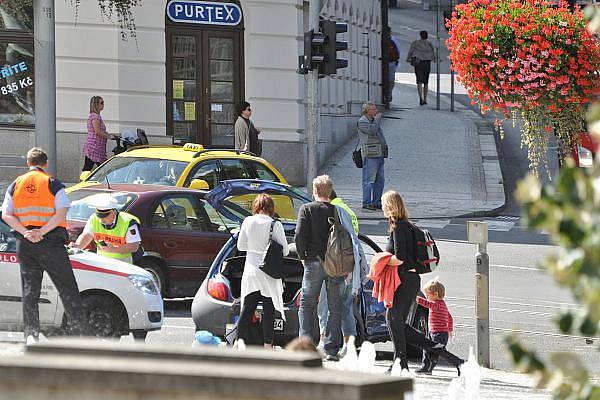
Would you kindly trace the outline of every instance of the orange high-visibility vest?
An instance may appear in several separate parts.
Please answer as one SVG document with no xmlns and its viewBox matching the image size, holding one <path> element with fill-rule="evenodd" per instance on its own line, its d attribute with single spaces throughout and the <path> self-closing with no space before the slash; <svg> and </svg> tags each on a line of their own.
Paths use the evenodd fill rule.
<svg viewBox="0 0 600 400">
<path fill-rule="evenodd" d="M 55 205 L 55 196 L 50 189 L 50 175 L 39 169 L 34 169 L 16 178 L 13 195 L 12 196 L 13 202 L 14 214 L 19 220 L 23 226 L 29 226 L 40 227 L 46 224 L 56 212 Z M 66 221 L 58 225 L 66 228 Z"/>
</svg>

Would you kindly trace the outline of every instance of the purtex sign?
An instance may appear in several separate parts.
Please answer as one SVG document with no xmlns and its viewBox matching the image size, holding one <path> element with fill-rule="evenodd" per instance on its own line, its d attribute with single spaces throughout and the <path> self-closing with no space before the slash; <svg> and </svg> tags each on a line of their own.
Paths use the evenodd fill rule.
<svg viewBox="0 0 600 400">
<path fill-rule="evenodd" d="M 175 22 L 214 25 L 219 25 L 234 26 L 240 24 L 242 17 L 242 12 L 238 5 L 231 3 L 223 3 L 211 2 L 184 0 L 172 0 L 168 3 L 167 10 L 167 14 L 170 20 Z"/>
</svg>

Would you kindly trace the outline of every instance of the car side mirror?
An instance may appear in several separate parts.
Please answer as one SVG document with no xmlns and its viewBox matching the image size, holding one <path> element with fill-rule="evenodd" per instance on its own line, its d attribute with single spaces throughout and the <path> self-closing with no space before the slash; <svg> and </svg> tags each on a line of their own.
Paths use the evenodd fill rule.
<svg viewBox="0 0 600 400">
<path fill-rule="evenodd" d="M 80 174 L 79 179 L 82 181 L 86 180 L 90 175 L 91 173 L 91 171 L 82 171 Z"/>
<path fill-rule="evenodd" d="M 209 190 L 210 188 L 208 184 L 205 180 L 199 179 L 193 179 L 190 184 L 189 187 L 193 189 L 204 190 Z"/>
</svg>

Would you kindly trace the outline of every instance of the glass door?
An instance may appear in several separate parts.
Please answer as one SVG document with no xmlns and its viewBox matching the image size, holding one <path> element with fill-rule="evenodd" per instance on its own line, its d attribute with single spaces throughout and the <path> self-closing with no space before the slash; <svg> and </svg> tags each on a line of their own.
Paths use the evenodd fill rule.
<svg viewBox="0 0 600 400">
<path fill-rule="evenodd" d="M 214 148 L 234 148 L 234 126 L 238 112 L 237 108 L 242 98 L 243 76 L 243 64 L 241 47 L 242 32 L 216 29 L 170 29 L 167 38 L 168 43 L 167 58 L 167 129 L 173 136 L 173 141 L 176 145 L 191 142 Z"/>
<path fill-rule="evenodd" d="M 237 115 L 237 105 L 240 101 L 239 86 L 240 66 L 238 45 L 235 39 L 239 34 L 232 32 L 206 31 L 205 38 L 206 60 L 207 64 L 205 69 L 205 95 L 204 102 L 207 106 L 204 111 L 205 131 L 212 147 L 225 148 L 230 148 L 234 146 L 234 126 Z"/>
<path fill-rule="evenodd" d="M 170 110 L 170 115 L 174 143 L 196 142 L 199 137 L 198 120 L 198 101 L 197 96 L 199 83 L 198 78 L 197 64 L 198 54 L 198 39 L 196 34 L 182 34 L 174 33 L 171 37 L 171 52 L 169 61 L 171 69 L 169 87 L 171 95 Z"/>
</svg>

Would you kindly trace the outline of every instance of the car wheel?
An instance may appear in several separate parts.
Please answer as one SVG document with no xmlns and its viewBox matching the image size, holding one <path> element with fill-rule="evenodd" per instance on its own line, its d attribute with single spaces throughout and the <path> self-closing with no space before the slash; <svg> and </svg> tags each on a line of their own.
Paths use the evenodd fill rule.
<svg viewBox="0 0 600 400">
<path fill-rule="evenodd" d="M 413 328 L 426 335 L 428 331 L 428 310 L 422 307 L 418 306 L 416 310 L 412 325 Z M 421 349 L 411 345 L 407 345 L 407 354 L 409 358 L 418 359 L 422 359 L 423 353 Z"/>
<path fill-rule="evenodd" d="M 131 332 L 135 341 L 137 341 L 144 342 L 147 336 L 147 333 L 149 332 L 145 331 L 136 330 Z"/>
<path fill-rule="evenodd" d="M 101 337 L 120 337 L 124 330 L 125 323 L 123 319 L 123 311 L 121 305 L 117 303 L 114 299 L 107 295 L 92 295 L 83 299 L 83 304 L 92 336 Z"/>
<path fill-rule="evenodd" d="M 165 274 L 161 266 L 156 262 L 152 260 L 147 259 L 143 259 L 137 264 L 142 268 L 151 274 L 157 285 L 159 292 L 163 297 L 166 295 L 167 289 Z"/>
</svg>

